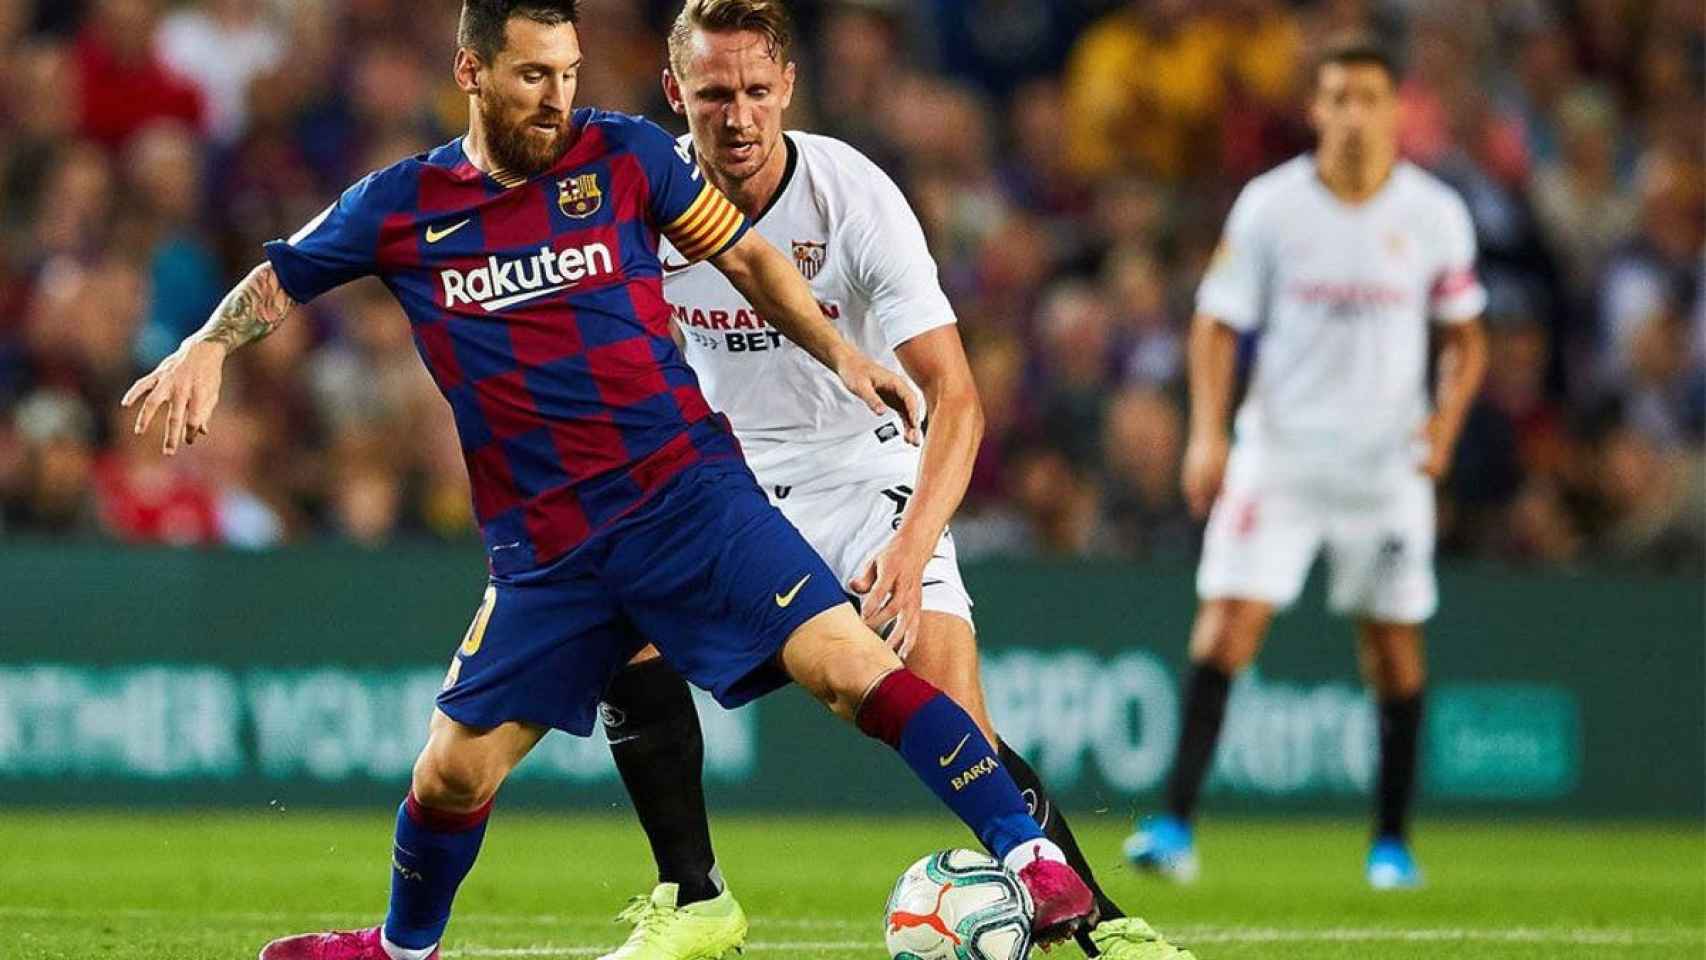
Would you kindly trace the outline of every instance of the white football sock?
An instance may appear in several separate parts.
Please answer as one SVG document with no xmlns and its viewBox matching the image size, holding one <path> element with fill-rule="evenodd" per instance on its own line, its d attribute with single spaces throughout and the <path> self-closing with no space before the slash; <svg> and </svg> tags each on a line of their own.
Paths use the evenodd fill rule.
<svg viewBox="0 0 1706 960">
<path fill-rule="evenodd" d="M 1003 866 L 1011 872 L 1016 873 L 1025 866 L 1038 859 L 1049 860 L 1065 864 L 1067 860 L 1062 850 L 1053 842 L 1043 838 L 1026 841 L 1013 849 L 1003 859 Z"/>
<path fill-rule="evenodd" d="M 437 943 L 423 949 L 413 949 L 399 946 L 391 942 L 382 931 L 381 938 L 381 947 L 392 960 L 426 960 L 437 947 Z"/>
</svg>

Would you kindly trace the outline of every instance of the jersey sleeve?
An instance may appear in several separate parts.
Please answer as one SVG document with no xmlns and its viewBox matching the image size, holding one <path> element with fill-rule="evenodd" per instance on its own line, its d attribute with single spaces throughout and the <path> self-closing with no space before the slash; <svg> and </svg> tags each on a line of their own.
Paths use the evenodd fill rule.
<svg viewBox="0 0 1706 960">
<path fill-rule="evenodd" d="M 368 176 L 344 192 L 341 197 L 288 239 L 267 242 L 265 250 L 285 292 L 298 303 L 305 303 L 338 286 L 376 272 L 380 226 L 386 213 L 378 202 L 377 173 Z"/>
<path fill-rule="evenodd" d="M 648 121 L 640 121 L 631 145 L 649 180 L 651 222 L 689 264 L 716 256 L 736 243 L 750 227 L 749 221 L 722 193 L 704 179 L 686 146 L 678 143 L 663 130 Z"/>
<path fill-rule="evenodd" d="M 1260 324 L 1268 265 L 1258 214 L 1260 206 L 1259 194 L 1248 185 L 1242 192 L 1230 212 L 1222 236 L 1199 288 L 1197 299 L 1197 312 L 1212 317 L 1241 332 L 1250 332 Z"/>
<path fill-rule="evenodd" d="M 857 198 L 838 237 L 848 259 L 853 285 L 868 298 L 870 319 L 878 325 L 890 350 L 929 330 L 957 322 L 953 310 L 939 283 L 937 266 L 931 254 L 920 223 L 900 190 L 887 175 L 873 165 L 868 180 L 858 185 Z"/>
<path fill-rule="evenodd" d="M 1434 321 L 1442 323 L 1460 323 L 1475 319 L 1486 309 L 1488 296 L 1475 270 L 1477 252 L 1473 222 L 1463 201 L 1454 192 L 1445 206 L 1441 258 L 1429 292 L 1429 308 Z"/>
</svg>

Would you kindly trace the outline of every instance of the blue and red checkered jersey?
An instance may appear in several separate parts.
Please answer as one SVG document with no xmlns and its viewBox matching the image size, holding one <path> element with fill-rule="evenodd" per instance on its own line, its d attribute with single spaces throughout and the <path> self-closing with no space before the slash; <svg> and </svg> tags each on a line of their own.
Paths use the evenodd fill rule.
<svg viewBox="0 0 1706 960">
<path fill-rule="evenodd" d="M 732 246 L 750 226 L 742 214 L 701 176 L 695 164 L 664 130 L 641 118 L 583 108 L 573 113 L 574 144 L 550 171 L 526 179 L 483 173 L 467 159 L 462 138 L 369 175 L 291 238 L 265 245 L 284 290 L 300 303 L 361 276 L 378 275 L 401 303 L 410 321 L 418 351 L 453 410 L 492 571 L 501 575 L 524 574 L 550 564 L 640 504 L 693 463 L 741 455 L 724 418 L 713 414 L 670 332 L 671 315 L 661 289 L 660 232 L 689 260 L 714 256 Z"/>
</svg>

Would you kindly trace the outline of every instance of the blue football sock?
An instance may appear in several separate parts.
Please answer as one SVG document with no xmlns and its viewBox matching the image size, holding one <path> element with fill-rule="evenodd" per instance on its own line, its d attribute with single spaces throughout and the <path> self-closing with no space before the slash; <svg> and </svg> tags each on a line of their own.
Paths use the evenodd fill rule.
<svg viewBox="0 0 1706 960">
<path fill-rule="evenodd" d="M 431 947 L 439 942 L 447 925 L 456 891 L 476 860 L 483 838 L 491 807 L 490 803 L 471 813 L 454 813 L 422 807 L 411 792 L 398 811 L 393 859 L 390 907 L 384 926 L 384 937 L 397 946 L 417 950 Z"/>
<path fill-rule="evenodd" d="M 972 718 L 948 696 L 910 671 L 901 668 L 882 679 L 861 704 L 857 720 L 862 731 L 893 746 L 921 780 L 972 829 L 981 842 L 1000 859 L 1025 842 L 1044 837 L 1013 780 Z"/>
</svg>

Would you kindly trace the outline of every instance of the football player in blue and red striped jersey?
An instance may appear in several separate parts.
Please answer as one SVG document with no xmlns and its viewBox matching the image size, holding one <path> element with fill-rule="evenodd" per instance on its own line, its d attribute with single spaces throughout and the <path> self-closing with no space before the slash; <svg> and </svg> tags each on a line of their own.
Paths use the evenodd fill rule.
<svg viewBox="0 0 1706 960">
<path fill-rule="evenodd" d="M 1062 939 L 1095 912 L 1089 891 L 1030 817 L 1023 797 L 972 719 L 946 695 L 909 672 L 848 604 L 835 576 L 759 490 L 723 417 L 713 414 L 670 334 L 671 313 L 661 294 L 660 234 L 686 259 L 708 259 L 774 327 L 836 373 L 841 384 L 873 408 L 893 407 L 916 443 L 918 401 L 904 381 L 851 346 L 823 316 L 795 265 L 761 238 L 664 131 L 637 118 L 572 107 L 580 58 L 575 0 L 466 0 L 454 76 L 471 103 L 468 135 L 368 176 L 290 239 L 268 244 L 266 261 L 230 293 L 206 325 L 127 393 L 139 434 L 160 418 L 168 456 L 208 431 L 227 353 L 274 330 L 300 304 L 355 278 L 377 274 L 404 306 L 420 354 L 454 411 L 491 572 L 482 602 L 455 655 L 397 821 L 390 908 L 384 923 L 369 930 L 292 936 L 264 947 L 261 960 L 424 960 L 436 956 L 456 890 L 475 860 L 498 785 L 550 728 L 588 736 L 600 695 L 613 674 L 649 641 L 676 670 L 732 708 L 793 680 L 866 733 L 887 743 L 1032 891 L 1039 940 Z"/>
</svg>

